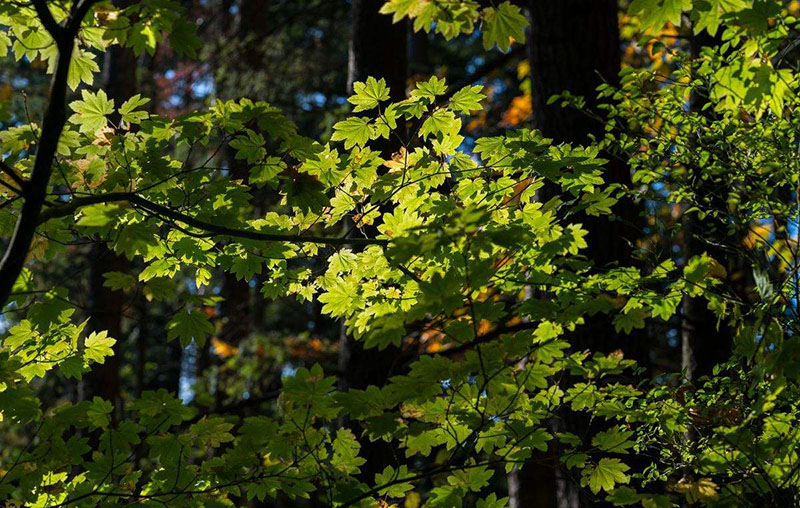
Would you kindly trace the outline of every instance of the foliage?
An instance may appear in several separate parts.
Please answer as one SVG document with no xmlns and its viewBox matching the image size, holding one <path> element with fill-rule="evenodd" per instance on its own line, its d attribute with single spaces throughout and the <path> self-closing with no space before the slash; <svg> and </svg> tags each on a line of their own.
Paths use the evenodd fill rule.
<svg viewBox="0 0 800 508">
<path fill-rule="evenodd" d="M 480 111 L 486 92 L 476 84 L 450 93 L 443 77 L 417 82 L 404 100 L 393 102 L 383 78 L 354 84 L 353 114 L 333 125 L 330 143 L 307 138 L 277 107 L 242 97 L 172 118 L 147 111 L 140 95 L 118 105 L 105 92 L 84 86 L 59 123 L 21 123 L 0 133 L 4 161 L 0 231 L 12 246 L 38 184 L 45 204 L 33 219 L 37 235 L 24 249 L 30 261 L 18 272 L 3 315 L 7 328 L 0 351 L 0 407 L 4 426 L 24 437 L 1 452 L 0 496 L 5 504 L 54 507 L 110 505 L 235 506 L 240 500 L 313 497 L 330 506 L 373 506 L 424 495 L 425 506 L 505 506 L 489 482 L 557 445 L 561 461 L 590 493 L 616 505 L 673 506 L 681 500 L 713 506 L 791 504 L 797 499 L 797 221 L 797 163 L 797 72 L 783 61 L 797 21 L 767 2 L 635 2 L 630 7 L 646 27 L 676 20 L 689 9 L 697 30 L 722 31 L 724 43 L 694 59 L 674 48 L 679 63 L 668 83 L 654 85 L 651 69 L 626 70 L 620 88 L 601 87 L 609 136 L 590 147 L 557 144 L 526 128 L 477 139 L 466 149 L 464 118 Z M 264 298 L 286 297 L 321 303 L 321 312 L 344 323 L 348 332 L 367 348 L 396 347 L 405 367 L 385 385 L 338 391 L 335 378 L 318 364 L 284 374 L 272 413 L 244 418 L 187 405 L 165 390 L 147 391 L 118 407 L 98 397 L 76 403 L 44 404 L 32 389 L 45 377 L 73 380 L 114 354 L 115 339 L 76 320 L 76 295 L 40 276 L 44 266 L 67 255 L 69 244 L 100 239 L 136 269 L 105 274 L 107 288 L 138 292 L 174 306 L 166 337 L 199 347 L 217 331 L 209 311 L 220 299 L 208 283 L 217 271 L 259 285 Z M 0 50 L 28 60 L 41 59 L 70 88 L 93 84 L 99 53 L 117 44 L 151 55 L 164 37 L 178 54 L 194 55 L 199 41 L 173 1 L 147 2 L 124 8 L 86 1 L 0 5 Z M 630 333 L 652 319 L 671 320 L 686 297 L 699 297 L 736 332 L 734 356 L 712 378 L 686 383 L 677 375 L 637 384 L 636 364 L 618 351 L 605 354 L 571 348 L 570 336 L 592 318 L 607 314 L 620 334 Z M 613 216 L 613 206 L 628 194 L 640 199 L 671 200 L 717 228 L 703 233 L 709 241 L 743 254 L 756 288 L 736 288 L 722 263 L 709 253 L 677 261 L 652 251 L 647 266 L 596 267 L 586 257 L 582 216 Z M 512 39 L 524 43 L 524 15 L 510 2 L 480 9 L 475 2 L 391 1 L 383 10 L 450 38 L 472 30 L 480 18 L 485 46 L 508 50 Z M 399 459 L 368 479 L 361 448 L 367 440 L 388 442 Z M 604 182 L 605 154 L 628 155 L 637 186 L 635 190 Z M 594 423 L 586 437 L 552 430 L 552 419 L 586 412 Z M 276 206 L 254 219 L 252 188 L 272 188 L 280 198 Z M 219 154 L 228 151 L 246 170 L 235 179 Z M 59 74 L 58 59 L 72 50 L 67 74 Z M 53 160 L 40 161 L 54 133 Z M 539 198 L 544 185 L 557 190 L 546 202 Z M 705 92 L 705 108 L 686 107 Z M 396 153 L 384 153 L 389 139 L 399 140 Z M 561 100 L 581 107 L 581 99 L 566 95 Z M 46 163 L 48 179 L 37 177 Z"/>
<path fill-rule="evenodd" d="M 502 51 L 507 51 L 513 42 L 525 43 L 525 29 L 528 23 L 520 8 L 509 1 L 505 1 L 496 6 L 481 7 L 480 3 L 472 0 L 458 1 L 432 2 L 423 0 L 388 0 L 380 11 L 385 14 L 392 14 L 395 22 L 407 17 L 414 21 L 413 26 L 415 31 L 424 30 L 428 33 L 432 30 L 449 40 L 459 35 L 472 33 L 477 22 L 481 25 L 483 45 L 488 50 L 495 46 Z"/>
</svg>

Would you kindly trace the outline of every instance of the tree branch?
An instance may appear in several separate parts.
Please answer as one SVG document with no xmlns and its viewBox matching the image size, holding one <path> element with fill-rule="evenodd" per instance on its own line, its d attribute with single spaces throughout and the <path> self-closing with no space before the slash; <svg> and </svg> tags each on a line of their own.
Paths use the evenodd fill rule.
<svg viewBox="0 0 800 508">
<path fill-rule="evenodd" d="M 93 5 L 100 2 L 102 0 L 81 0 L 74 5 L 65 29 L 70 38 L 76 37 L 80 29 L 82 21 L 86 16 Z"/>
<path fill-rule="evenodd" d="M 12 167 L 11 167 L 3 161 L 0 161 L 0 170 L 6 174 L 16 183 L 20 190 L 25 191 L 28 183 L 14 171 Z"/>
<path fill-rule="evenodd" d="M 243 399 L 236 402 L 218 407 L 213 407 L 203 411 L 199 411 L 194 417 L 184 422 L 183 425 L 196 423 L 204 417 L 213 415 L 230 414 L 240 410 L 257 406 L 261 404 L 275 400 L 282 394 L 282 389 L 277 389 L 258 397 L 252 397 L 248 399 Z"/>
<path fill-rule="evenodd" d="M 308 243 L 331 245 L 388 245 L 388 240 L 365 238 L 325 237 L 298 235 L 265 233 L 257 231 L 229 227 L 206 222 L 186 214 L 148 200 L 134 193 L 122 192 L 117 192 L 98 195 L 73 198 L 70 202 L 63 205 L 55 206 L 41 213 L 40 224 L 52 219 L 73 215 L 81 207 L 94 204 L 118 202 L 127 202 L 153 213 L 187 225 L 213 235 L 273 242 Z"/>
<path fill-rule="evenodd" d="M 23 196 L 24 194 L 22 190 L 15 187 L 9 183 L 4 180 L 0 179 L 0 184 L 13 192 L 19 196 Z"/>
<path fill-rule="evenodd" d="M 33 6 L 41 23 L 60 48 L 67 41 L 67 35 L 64 27 L 57 23 L 47 5 L 46 0 L 32 0 Z"/>
<path fill-rule="evenodd" d="M 515 333 L 519 331 L 532 329 L 536 328 L 539 324 L 538 322 L 530 322 L 526 321 L 510 326 L 498 328 L 478 337 L 474 340 L 466 343 L 461 344 L 455 347 L 434 353 L 433 354 L 444 356 L 452 356 L 469 350 L 477 346 L 491 341 L 503 335 Z"/>
<path fill-rule="evenodd" d="M 0 308 L 5 305 L 16 281 L 24 266 L 39 220 L 39 216 L 45 201 L 57 145 L 67 117 L 66 112 L 67 79 L 74 46 L 74 36 L 56 23 L 44 0 L 33 0 L 33 4 L 42 23 L 56 41 L 58 49 L 56 68 L 50 87 L 49 102 L 43 118 L 42 127 L 34 163 L 24 202 L 13 233 L 0 263 Z"/>
<path fill-rule="evenodd" d="M 514 49 L 506 53 L 501 56 L 483 64 L 471 74 L 456 82 L 449 85 L 446 93 L 438 97 L 436 103 L 437 106 L 442 106 L 451 99 L 454 94 L 463 88 L 472 85 L 476 82 L 488 76 L 497 70 L 503 67 L 516 58 L 524 55 L 525 46 L 517 44 Z"/>
</svg>

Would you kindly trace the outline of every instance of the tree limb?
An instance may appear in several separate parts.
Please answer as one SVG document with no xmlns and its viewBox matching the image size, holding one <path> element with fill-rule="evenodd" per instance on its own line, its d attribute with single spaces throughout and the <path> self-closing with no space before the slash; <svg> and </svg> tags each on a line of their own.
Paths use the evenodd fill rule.
<svg viewBox="0 0 800 508">
<path fill-rule="evenodd" d="M 517 44 L 515 48 L 499 57 L 485 63 L 479 67 L 471 74 L 456 82 L 449 85 L 446 93 L 437 98 L 436 105 L 442 106 L 451 99 L 454 94 L 463 88 L 472 85 L 476 82 L 488 76 L 497 70 L 503 67 L 516 58 L 524 55 L 525 46 Z"/>
<path fill-rule="evenodd" d="M 55 206 L 41 213 L 40 224 L 52 219 L 73 215 L 79 208 L 94 204 L 118 202 L 127 202 L 153 213 L 182 223 L 210 234 L 231 237 L 273 242 L 310 243 L 328 245 L 388 245 L 388 240 L 366 238 L 325 237 L 298 235 L 265 233 L 253 230 L 234 228 L 215 224 L 198 219 L 189 215 L 148 200 L 134 193 L 124 192 L 114 192 L 98 195 L 73 198 L 70 202 L 63 205 Z"/>
<path fill-rule="evenodd" d="M 0 179 L 0 184 L 13 192 L 19 196 L 23 196 L 24 195 L 23 191 L 15 187 L 9 183 L 4 180 Z"/>
<path fill-rule="evenodd" d="M 47 6 L 46 0 L 32 0 L 33 6 L 41 23 L 56 43 L 59 48 L 67 41 L 67 34 L 65 28 L 58 23 L 54 18 L 50 10 Z"/>
<path fill-rule="evenodd" d="M 489 342 L 503 335 L 515 333 L 519 331 L 532 329 L 536 328 L 539 324 L 538 322 L 531 322 L 525 321 L 512 326 L 500 327 L 476 338 L 472 341 L 461 344 L 455 347 L 434 353 L 433 354 L 444 356 L 452 356 L 469 350 L 481 344 Z"/>
<path fill-rule="evenodd" d="M 102 0 L 83 0 L 77 2 L 71 12 L 70 17 L 65 28 L 66 31 L 71 40 L 76 37 L 80 29 L 82 21 L 86 16 L 93 5 L 100 2 Z"/>
<path fill-rule="evenodd" d="M 16 281 L 24 266 L 39 220 L 39 215 L 44 204 L 52 170 L 53 161 L 60 136 L 67 118 L 66 109 L 67 80 L 74 44 L 73 31 L 66 31 L 55 21 L 44 0 L 33 0 L 33 4 L 42 23 L 56 41 L 58 49 L 56 69 L 50 86 L 49 101 L 44 117 L 33 168 L 22 208 L 8 245 L 0 263 L 0 307 L 4 306 L 10 295 Z M 78 9 L 88 3 L 84 0 Z M 87 12 L 91 4 L 86 5 Z M 76 36 L 77 29 L 73 29 Z"/>
<path fill-rule="evenodd" d="M 3 161 L 0 161 L 0 171 L 4 172 L 7 175 L 16 183 L 20 190 L 24 192 L 28 184 L 27 182 L 14 171 L 12 167 L 11 167 Z"/>
</svg>

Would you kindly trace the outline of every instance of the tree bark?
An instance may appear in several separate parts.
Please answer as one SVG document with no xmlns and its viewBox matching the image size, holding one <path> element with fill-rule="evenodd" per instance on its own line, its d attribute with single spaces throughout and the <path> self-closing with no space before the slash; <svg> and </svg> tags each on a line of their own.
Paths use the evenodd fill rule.
<svg viewBox="0 0 800 508">
<path fill-rule="evenodd" d="M 380 0 L 351 0 L 351 37 L 349 47 L 348 89 L 351 93 L 354 81 L 363 81 L 368 77 L 383 78 L 390 89 L 392 101 L 404 100 L 407 78 L 407 42 L 408 28 L 405 22 L 392 24 L 391 17 L 378 12 L 384 2 Z M 399 353 L 399 348 L 389 347 L 380 351 L 376 349 L 364 349 L 363 344 L 347 334 L 343 324 L 340 336 L 340 389 L 363 389 L 370 385 L 383 386 L 390 376 Z M 361 477 L 368 483 L 373 481 L 375 474 L 382 472 L 386 465 L 393 464 L 395 460 L 392 447 L 381 441 L 373 442 L 365 438 L 360 440 L 362 457 L 367 460 L 361 469 Z M 386 159 L 401 147 L 393 138 L 378 147 Z M 359 436 L 359 429 L 353 428 L 354 433 Z"/>
<path fill-rule="evenodd" d="M 23 269 L 37 228 L 40 222 L 40 215 L 45 202 L 58 142 L 67 118 L 66 109 L 67 83 L 74 42 L 80 30 L 82 20 L 97 0 L 83 0 L 75 4 L 72 14 L 64 25 L 59 24 L 54 18 L 45 0 L 31 0 L 40 21 L 55 42 L 58 53 L 55 70 L 51 83 L 48 103 L 45 111 L 31 175 L 23 190 L 24 203 L 21 209 L 13 232 L 0 263 L 0 307 L 4 307 L 11 294 L 15 283 Z"/>
<path fill-rule="evenodd" d="M 351 37 L 349 47 L 348 90 L 352 90 L 352 84 L 356 81 L 362 81 L 371 76 L 377 79 L 384 78 L 391 90 L 392 100 L 400 100 L 405 97 L 407 74 L 407 26 L 406 22 L 392 23 L 391 17 L 378 12 L 384 2 L 380 0 L 351 0 Z"/>
<path fill-rule="evenodd" d="M 718 319 L 708 307 L 706 299 L 685 297 L 682 303 L 681 336 L 681 361 L 686 380 L 691 383 L 697 381 L 700 377 L 712 375 L 714 366 L 727 360 L 732 350 L 732 332 L 724 322 L 718 323 Z M 701 255 L 706 252 L 730 272 L 728 256 L 723 250 L 701 240 L 701 236 L 714 239 L 713 245 L 722 245 L 725 241 L 725 233 L 718 233 L 720 227 L 709 220 L 701 220 L 694 214 L 689 214 L 682 217 L 682 233 L 684 256 L 687 261 L 694 256 Z M 725 210 L 727 206 L 725 196 L 719 196 L 700 174 L 701 168 L 691 166 L 687 177 L 700 183 L 696 191 L 700 199 L 709 201 L 714 209 Z M 719 45 L 721 41 L 704 31 L 692 37 L 691 43 L 692 61 L 698 57 L 702 47 Z M 707 100 L 703 94 L 693 93 L 690 99 L 690 107 L 692 111 L 701 111 Z"/>
<path fill-rule="evenodd" d="M 558 103 L 548 104 L 549 97 L 566 91 L 585 98 L 587 109 L 596 109 L 596 88 L 604 82 L 616 85 L 620 68 L 620 46 L 616 0 L 562 0 L 555 2 L 528 0 L 528 7 L 531 25 L 528 49 L 531 74 L 532 126 L 556 142 L 588 144 L 594 136 L 603 136 L 603 125 L 582 112 L 571 108 L 562 108 Z M 512 472 L 509 477 L 510 505 L 514 508 L 573 508 L 592 504 L 558 462 L 558 443 L 552 443 L 551 448 L 539 458 Z M 631 246 L 638 214 L 631 202 L 619 202 L 615 209 L 617 220 L 585 216 L 578 218 L 588 232 L 586 254 L 598 268 L 618 264 L 627 267 L 631 262 Z M 616 334 L 608 316 L 586 317 L 586 324 L 568 338 L 574 348 L 606 352 L 621 348 L 628 357 L 646 361 L 646 343 Z M 551 423 L 553 431 L 562 430 L 584 435 L 588 422 L 583 419 L 565 412 Z M 609 159 L 604 176 L 606 183 L 631 184 L 628 165 Z M 546 201 L 557 192 L 554 186 L 546 186 L 540 197 Z"/>
<path fill-rule="evenodd" d="M 105 242 L 97 242 L 92 246 L 91 255 L 93 261 L 90 266 L 89 281 L 89 326 L 94 332 L 107 331 L 108 335 L 116 340 L 114 347 L 114 354 L 102 364 L 96 364 L 90 373 L 84 380 L 84 396 L 89 398 L 97 396 L 109 401 L 115 406 L 115 413 L 120 417 L 121 407 L 120 400 L 121 390 L 120 367 L 125 351 L 126 338 L 123 334 L 123 316 L 126 300 L 123 292 L 112 290 L 104 286 L 104 274 L 110 272 L 124 272 L 127 268 L 127 261 L 124 256 L 116 254 Z M 137 92 L 137 61 L 132 49 L 112 45 L 105 54 L 101 85 L 108 97 L 118 107 Z M 121 119 L 119 113 L 115 111 L 110 117 L 112 124 L 118 125 Z M 130 0 L 115 1 L 117 7 L 124 7 L 130 4 Z M 145 335 L 140 333 L 137 340 L 142 341 L 146 340 Z M 137 349 L 146 348 L 146 344 L 138 344 Z M 136 371 L 143 375 L 143 371 Z"/>
</svg>

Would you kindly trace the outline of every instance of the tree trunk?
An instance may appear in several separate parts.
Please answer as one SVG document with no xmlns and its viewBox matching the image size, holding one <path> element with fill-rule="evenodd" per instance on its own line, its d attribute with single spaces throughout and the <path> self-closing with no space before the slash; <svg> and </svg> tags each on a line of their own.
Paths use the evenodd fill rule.
<svg viewBox="0 0 800 508">
<path fill-rule="evenodd" d="M 109 249 L 106 243 L 99 242 L 93 245 L 91 253 L 92 259 L 89 277 L 90 317 L 89 327 L 94 331 L 105 331 L 117 341 L 114 347 L 114 355 L 101 364 L 96 364 L 84 382 L 83 396 L 90 398 L 98 396 L 112 402 L 117 416 L 121 415 L 120 393 L 121 389 L 120 371 L 125 341 L 122 324 L 125 301 L 124 293 L 104 287 L 104 273 L 115 271 L 126 271 L 127 259 Z M 137 64 L 135 55 L 131 49 L 113 45 L 105 54 L 102 79 L 102 87 L 108 96 L 118 107 L 136 93 L 137 83 Z M 120 123 L 120 116 L 116 112 L 109 117 L 113 124 Z M 127 5 L 127 1 L 115 2 L 120 6 Z"/>
<path fill-rule="evenodd" d="M 717 324 L 717 318 L 708 307 L 706 299 L 685 297 L 682 303 L 681 343 L 681 361 L 687 382 L 696 382 L 700 377 L 712 375 L 714 366 L 727 360 L 732 350 L 732 332 L 724 322 Z M 696 214 L 684 215 L 682 222 L 682 233 L 684 256 L 687 261 L 694 256 L 701 255 L 706 252 L 730 272 L 729 260 L 724 251 L 700 240 L 700 235 L 706 238 L 712 237 L 714 245 L 722 245 L 725 241 L 725 233 L 718 234 L 719 227 L 708 220 L 700 220 Z M 688 178 L 701 182 L 696 191 L 701 199 L 710 200 L 714 209 L 725 210 L 727 206 L 725 196 L 719 196 L 710 185 L 697 174 L 702 169 L 692 166 Z M 693 61 L 698 55 L 702 47 L 719 45 L 721 41 L 704 31 L 692 38 L 691 49 Z M 692 94 L 689 107 L 694 111 L 701 111 L 707 99 L 701 94 Z"/>
<path fill-rule="evenodd" d="M 241 45 L 242 58 L 231 66 L 242 89 L 248 90 L 244 82 L 249 75 L 259 70 L 263 63 L 261 48 L 271 26 L 268 13 L 271 2 L 263 0 L 242 0 L 239 4 L 238 25 L 235 29 L 234 36 L 237 44 Z M 223 298 L 220 308 L 220 319 L 222 323 L 220 339 L 236 346 L 253 333 L 253 324 L 259 320 L 253 315 L 256 308 L 263 309 L 255 305 L 249 280 L 240 280 L 232 274 L 227 272 L 222 275 L 220 294 Z M 228 145 L 225 152 L 231 180 L 248 181 L 249 167 L 242 161 L 236 159 L 233 149 Z M 230 7 L 225 1 L 222 6 L 219 21 L 222 32 L 230 32 Z M 213 361 L 207 344 L 202 351 L 198 351 L 199 360 L 199 375 Z M 216 395 L 218 404 L 222 404 L 224 378 L 219 374 L 216 380 Z M 223 98 L 240 98 L 237 94 L 240 90 L 222 90 Z M 248 98 L 252 100 L 261 99 L 250 93 Z M 254 195 L 259 195 L 258 189 L 250 189 Z"/>
<path fill-rule="evenodd" d="M 403 22 L 393 24 L 390 16 L 378 12 L 384 0 L 351 0 L 351 36 L 349 49 L 348 87 L 351 91 L 353 82 L 362 81 L 371 76 L 377 79 L 384 78 L 391 91 L 393 100 L 401 100 L 405 95 L 407 72 L 407 24 Z"/>
<path fill-rule="evenodd" d="M 563 142 L 588 144 L 592 137 L 603 135 L 603 125 L 580 111 L 547 103 L 551 96 L 567 91 L 585 98 L 587 108 L 593 110 L 597 104 L 596 88 L 604 82 L 617 84 L 620 67 L 620 47 L 616 0 L 561 0 L 556 2 L 528 1 L 531 26 L 528 50 L 531 72 L 532 126 L 557 143 Z M 549 451 L 511 474 L 509 478 L 510 505 L 514 508 L 573 508 L 592 504 L 558 463 L 558 443 L 552 443 Z M 631 243 L 636 234 L 634 226 L 639 215 L 631 202 L 619 202 L 616 207 L 617 220 L 585 216 L 578 219 L 588 231 L 586 255 L 599 267 L 617 264 L 627 267 L 631 262 Z M 640 361 L 646 361 L 646 342 L 617 334 L 607 316 L 587 317 L 586 324 L 569 338 L 574 348 L 606 352 L 621 348 L 626 355 Z M 552 422 L 553 431 L 562 430 L 583 435 L 589 421 L 565 412 L 560 419 Z M 626 164 L 612 160 L 607 166 L 604 177 L 607 183 L 630 184 L 630 171 Z M 541 198 L 547 200 L 557 191 L 551 186 L 546 186 Z"/>
<path fill-rule="evenodd" d="M 391 99 L 395 101 L 405 98 L 407 71 L 407 23 L 392 24 L 391 17 L 378 12 L 384 2 L 380 0 L 351 0 L 351 38 L 349 48 L 348 88 L 350 92 L 355 81 L 364 81 L 367 77 L 384 78 L 391 92 Z M 384 386 L 392 371 L 400 351 L 394 347 L 389 347 L 381 351 L 363 348 L 363 344 L 347 334 L 343 325 L 340 337 L 340 389 L 362 389 L 370 385 Z M 367 439 L 361 439 L 361 454 L 367 461 L 361 469 L 363 479 L 367 482 L 373 482 L 375 474 L 382 472 L 385 466 L 395 462 L 392 446 L 382 441 L 371 442 Z M 392 140 L 379 146 L 385 159 L 400 148 L 396 141 Z M 353 428 L 354 433 L 359 436 L 358 428 Z"/>
</svg>

